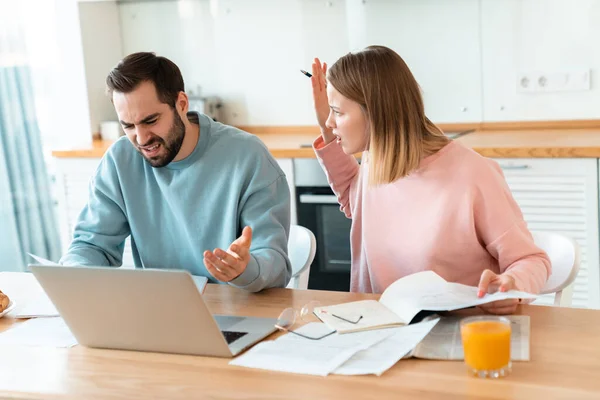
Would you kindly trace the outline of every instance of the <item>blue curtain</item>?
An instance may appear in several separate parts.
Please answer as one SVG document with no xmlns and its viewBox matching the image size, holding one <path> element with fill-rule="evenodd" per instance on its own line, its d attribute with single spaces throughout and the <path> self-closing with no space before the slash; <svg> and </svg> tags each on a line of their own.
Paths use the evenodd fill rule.
<svg viewBox="0 0 600 400">
<path fill-rule="evenodd" d="M 0 271 L 25 271 L 27 263 L 32 261 L 27 256 L 28 252 L 55 261 L 60 257 L 60 245 L 53 200 L 51 194 L 48 174 L 43 155 L 40 130 L 37 123 L 29 68 L 23 65 L 11 66 L 0 66 Z"/>
</svg>

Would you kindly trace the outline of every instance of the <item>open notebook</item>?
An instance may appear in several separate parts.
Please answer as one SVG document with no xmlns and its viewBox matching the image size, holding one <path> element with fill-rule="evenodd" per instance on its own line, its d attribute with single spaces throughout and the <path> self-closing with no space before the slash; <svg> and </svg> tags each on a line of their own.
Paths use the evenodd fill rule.
<svg viewBox="0 0 600 400">
<path fill-rule="evenodd" d="M 379 300 L 365 300 L 315 308 L 314 314 L 331 328 L 340 333 L 347 333 L 409 324 L 420 311 L 431 311 L 435 312 L 456 310 L 466 308 L 504 299 L 536 299 L 535 295 L 518 291 L 499 292 L 488 294 L 481 298 L 477 297 L 478 288 L 461 284 L 448 282 L 432 271 L 424 271 L 404 277 L 394 282 L 384 291 Z"/>
</svg>

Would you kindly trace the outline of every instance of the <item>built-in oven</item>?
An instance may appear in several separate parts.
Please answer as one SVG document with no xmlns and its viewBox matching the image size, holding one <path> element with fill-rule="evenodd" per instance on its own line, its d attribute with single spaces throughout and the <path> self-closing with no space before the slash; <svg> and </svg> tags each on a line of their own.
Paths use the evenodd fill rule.
<svg viewBox="0 0 600 400">
<path fill-rule="evenodd" d="M 298 224 L 309 228 L 315 235 L 317 243 L 316 255 L 310 269 L 308 289 L 345 291 L 349 290 L 351 263 L 350 240 L 350 233 L 351 221 L 340 211 L 340 207 L 335 196 L 330 188 L 323 170 L 316 159 L 294 159 L 294 175 L 296 194 L 297 218 Z"/>
</svg>

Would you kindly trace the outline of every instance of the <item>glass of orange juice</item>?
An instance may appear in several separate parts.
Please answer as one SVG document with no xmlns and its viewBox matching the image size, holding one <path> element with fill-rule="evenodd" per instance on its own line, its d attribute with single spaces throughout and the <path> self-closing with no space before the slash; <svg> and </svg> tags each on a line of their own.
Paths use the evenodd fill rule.
<svg viewBox="0 0 600 400">
<path fill-rule="evenodd" d="M 461 336 L 463 345 L 465 362 L 470 373 L 478 377 L 487 378 L 497 378 L 505 376 L 510 373 L 511 369 L 510 347 L 511 337 L 511 324 L 509 319 L 503 317 L 493 316 L 476 316 L 463 319 L 460 323 Z"/>
</svg>

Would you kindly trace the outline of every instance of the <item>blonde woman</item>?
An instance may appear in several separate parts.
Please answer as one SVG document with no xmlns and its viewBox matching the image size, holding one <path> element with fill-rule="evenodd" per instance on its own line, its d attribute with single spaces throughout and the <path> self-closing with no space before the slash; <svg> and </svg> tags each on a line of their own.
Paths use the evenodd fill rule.
<svg viewBox="0 0 600 400">
<path fill-rule="evenodd" d="M 381 46 L 370 46 L 359 52 L 346 54 L 329 69 L 316 58 L 312 66 L 312 82 L 314 103 L 321 134 L 312 145 L 346 216 L 352 219 L 351 237 L 352 255 L 351 291 L 380 293 L 398 278 L 421 271 L 432 270 L 447 280 L 479 287 L 480 298 L 487 292 L 517 290 L 539 294 L 551 271 L 550 261 L 545 253 L 534 244 L 532 236 L 496 162 L 483 157 L 455 141 L 450 141 L 425 115 L 423 101 L 418 84 L 402 58 L 391 49 Z M 519 300 L 504 300 L 481 306 L 485 311 L 497 314 L 511 314 L 516 310 Z M 358 163 L 352 155 L 362 152 L 362 163 Z"/>
</svg>

